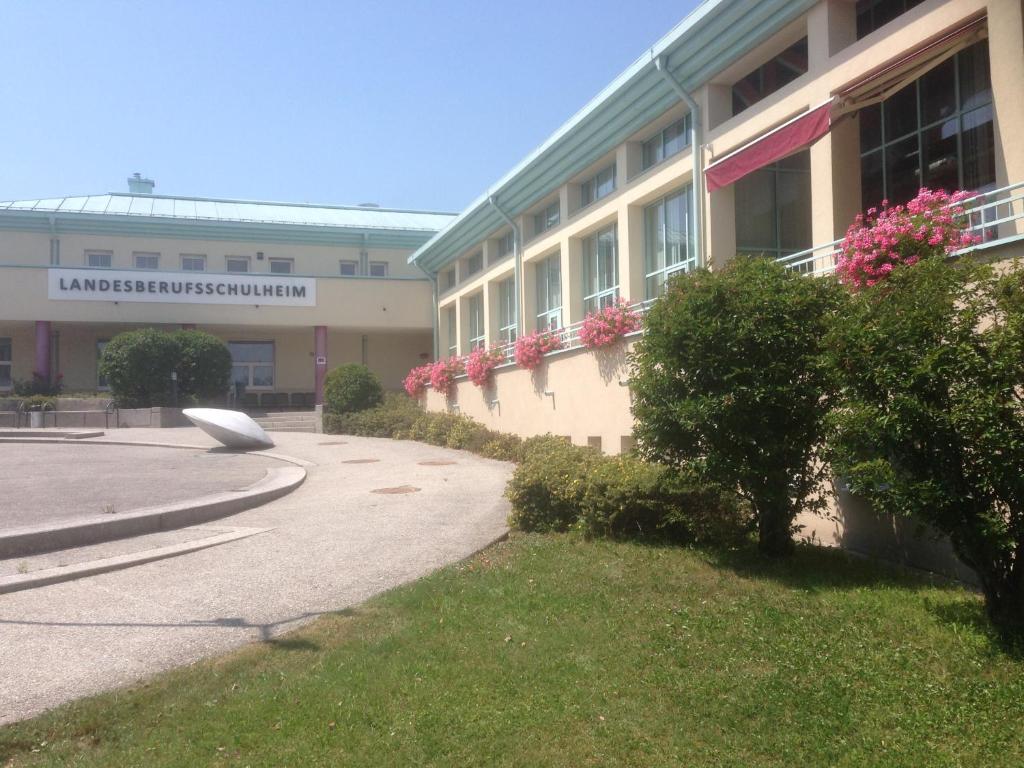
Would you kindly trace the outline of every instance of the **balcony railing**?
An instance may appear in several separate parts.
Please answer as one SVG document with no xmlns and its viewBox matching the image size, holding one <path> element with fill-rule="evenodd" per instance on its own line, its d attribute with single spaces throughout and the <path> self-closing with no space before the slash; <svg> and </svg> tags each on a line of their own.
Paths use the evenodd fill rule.
<svg viewBox="0 0 1024 768">
<path fill-rule="evenodd" d="M 1024 239 L 1024 228 L 1017 223 L 1024 221 L 1024 181 L 1002 188 L 978 194 L 960 203 L 969 222 L 967 229 L 980 237 L 980 243 L 958 252 L 958 255 L 982 248 L 1019 239 Z M 786 267 L 802 274 L 813 275 L 824 275 L 834 271 L 842 238 L 778 259 Z"/>
</svg>

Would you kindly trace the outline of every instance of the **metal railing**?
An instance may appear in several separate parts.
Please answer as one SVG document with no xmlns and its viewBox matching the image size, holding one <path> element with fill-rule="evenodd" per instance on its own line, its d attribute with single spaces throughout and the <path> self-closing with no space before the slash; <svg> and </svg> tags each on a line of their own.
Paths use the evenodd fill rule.
<svg viewBox="0 0 1024 768">
<path fill-rule="evenodd" d="M 968 248 L 958 251 L 956 255 L 968 253 L 979 248 L 1010 241 L 1024 237 L 1024 181 L 997 189 L 977 194 L 959 203 L 968 221 L 966 229 L 980 237 L 980 242 Z M 803 274 L 814 276 L 828 274 L 834 271 L 842 242 L 841 238 L 776 260 L 788 268 Z"/>
</svg>

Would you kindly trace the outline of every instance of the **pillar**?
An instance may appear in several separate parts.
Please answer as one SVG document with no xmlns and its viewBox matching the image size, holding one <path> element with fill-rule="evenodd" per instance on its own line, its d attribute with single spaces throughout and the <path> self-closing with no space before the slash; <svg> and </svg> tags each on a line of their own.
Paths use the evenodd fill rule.
<svg viewBox="0 0 1024 768">
<path fill-rule="evenodd" d="M 51 336 L 51 321 L 36 321 L 35 328 L 36 332 L 35 347 L 35 363 L 33 372 L 48 384 L 51 382 L 51 348 L 50 344 Z"/>
<path fill-rule="evenodd" d="M 314 326 L 315 388 L 315 402 L 318 406 L 323 404 L 324 388 L 324 382 L 327 371 L 327 326 Z"/>
</svg>

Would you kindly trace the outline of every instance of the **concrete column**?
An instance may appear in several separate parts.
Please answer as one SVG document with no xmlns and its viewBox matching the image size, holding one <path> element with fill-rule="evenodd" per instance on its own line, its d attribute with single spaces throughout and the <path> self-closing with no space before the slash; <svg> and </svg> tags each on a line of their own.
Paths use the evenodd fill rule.
<svg viewBox="0 0 1024 768">
<path fill-rule="evenodd" d="M 617 217 L 619 273 L 620 296 L 632 302 L 640 301 L 646 298 L 645 276 L 643 206 L 632 206 L 622 205 L 618 208 Z"/>
<path fill-rule="evenodd" d="M 1024 181 L 1024 143 L 1020 139 L 1020 130 L 1024 122 L 1024 99 L 1021 94 L 1024 81 L 1024 5 L 1020 0 L 991 0 L 988 5 L 989 57 L 994 107 L 994 121 L 996 164 L 996 186 L 1001 187 Z M 1024 221 L 1002 226 L 999 234 L 1004 237 L 1024 232 Z"/>
<path fill-rule="evenodd" d="M 315 380 L 315 401 L 316 405 L 322 405 L 324 401 L 324 382 L 327 372 L 327 326 L 314 326 L 314 346 L 315 366 L 314 370 Z"/>
<path fill-rule="evenodd" d="M 35 344 L 35 364 L 32 372 L 41 378 L 47 383 L 51 383 L 51 367 L 50 363 L 51 357 L 51 321 L 36 321 L 35 326 L 36 335 Z"/>
</svg>

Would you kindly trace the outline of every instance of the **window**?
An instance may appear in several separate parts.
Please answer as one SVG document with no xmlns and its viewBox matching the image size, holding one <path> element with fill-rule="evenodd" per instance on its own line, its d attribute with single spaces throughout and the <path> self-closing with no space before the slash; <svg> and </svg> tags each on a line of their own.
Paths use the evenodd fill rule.
<svg viewBox="0 0 1024 768">
<path fill-rule="evenodd" d="M 735 183 L 736 241 L 738 253 L 763 254 L 773 258 L 780 258 L 812 247 L 811 214 L 811 190 L 809 152 L 805 150 L 745 176 Z"/>
<path fill-rule="evenodd" d="M 538 235 L 557 226 L 560 222 L 560 204 L 558 200 L 555 200 L 538 213 L 534 215 L 534 234 Z"/>
<path fill-rule="evenodd" d="M 206 267 L 206 256 L 197 254 L 181 254 L 181 267 L 183 271 L 205 271 Z"/>
<path fill-rule="evenodd" d="M 612 226 L 583 241 L 584 313 L 589 313 L 612 305 L 619 296 L 618 282 L 617 235 L 617 225 Z"/>
<path fill-rule="evenodd" d="M 497 252 L 498 258 L 502 258 L 513 253 L 514 249 L 514 233 L 510 230 L 497 240 Z"/>
<path fill-rule="evenodd" d="M 598 172 L 595 176 L 583 182 L 580 186 L 580 207 L 582 208 L 612 193 L 616 186 L 616 165 L 612 164 Z"/>
<path fill-rule="evenodd" d="M 87 266 L 97 268 L 110 268 L 112 265 L 112 251 L 105 251 L 87 250 L 85 253 Z"/>
<path fill-rule="evenodd" d="M 556 253 L 536 265 L 537 300 L 537 329 L 546 330 L 561 328 L 562 321 L 561 257 Z"/>
<path fill-rule="evenodd" d="M 105 376 L 101 376 L 99 364 L 102 358 L 103 352 L 108 343 L 109 340 L 97 340 L 96 345 L 96 367 L 97 373 L 96 378 L 98 390 L 109 390 L 109 383 Z"/>
<path fill-rule="evenodd" d="M 465 270 L 464 279 L 482 270 L 483 266 L 483 256 L 481 251 L 469 257 L 465 261 Z"/>
<path fill-rule="evenodd" d="M 733 115 L 737 114 L 782 88 L 808 71 L 808 51 L 807 38 L 804 37 L 781 53 L 756 69 L 735 83 L 732 88 Z"/>
<path fill-rule="evenodd" d="M 456 269 L 453 267 L 445 272 L 444 281 L 444 286 L 445 290 L 453 289 L 456 285 Z"/>
<path fill-rule="evenodd" d="M 922 2 L 924 0 L 858 0 L 856 10 L 857 39 L 860 39 L 886 24 Z"/>
<path fill-rule="evenodd" d="M 358 262 L 353 260 L 342 260 L 340 263 L 340 274 L 343 276 L 356 276 L 358 272 Z"/>
<path fill-rule="evenodd" d="M 457 319 L 455 306 L 446 309 L 448 340 L 448 356 L 456 356 L 458 352 Z"/>
<path fill-rule="evenodd" d="M 388 262 L 372 261 L 369 264 L 369 274 L 371 277 L 384 278 L 388 277 Z"/>
<path fill-rule="evenodd" d="M 879 206 L 884 198 L 894 205 L 904 203 L 914 197 L 922 186 L 932 189 L 983 191 L 995 187 L 995 148 L 992 95 L 987 41 L 982 41 L 958 53 L 884 101 L 860 110 L 861 176 L 862 206 L 866 209 Z"/>
<path fill-rule="evenodd" d="M 0 338 L 0 390 L 10 390 L 13 384 L 12 371 L 12 342 L 11 338 Z"/>
<path fill-rule="evenodd" d="M 688 114 L 681 119 L 671 124 L 649 140 L 643 143 L 642 152 L 642 168 L 645 170 L 678 153 L 690 144 L 690 125 L 691 115 Z"/>
<path fill-rule="evenodd" d="M 226 271 L 230 273 L 245 273 L 249 272 L 250 265 L 250 261 L 248 257 L 228 256 L 226 259 Z"/>
<path fill-rule="evenodd" d="M 159 253 L 133 252 L 133 261 L 135 269 L 144 269 L 155 270 L 159 268 Z"/>
<path fill-rule="evenodd" d="M 467 302 L 469 333 L 469 350 L 486 347 L 486 339 L 483 308 L 483 298 L 482 294 L 478 294 L 469 298 Z"/>
<path fill-rule="evenodd" d="M 232 360 L 232 385 L 242 385 L 248 389 L 274 389 L 274 343 L 270 341 L 263 342 L 257 341 L 244 341 L 242 342 L 228 342 L 228 346 Z"/>
<path fill-rule="evenodd" d="M 666 282 L 673 274 L 694 269 L 696 265 L 696 251 L 691 238 L 692 188 L 688 186 L 684 190 L 663 199 L 645 209 L 645 248 L 646 298 L 655 298 L 663 293 Z"/>
<path fill-rule="evenodd" d="M 514 278 L 509 278 L 499 283 L 498 288 L 499 316 L 499 341 L 504 344 L 511 343 L 517 340 L 517 293 Z"/>
<path fill-rule="evenodd" d="M 292 274 L 294 267 L 294 259 L 278 258 L 269 258 L 269 264 L 270 272 L 273 274 Z"/>
</svg>

